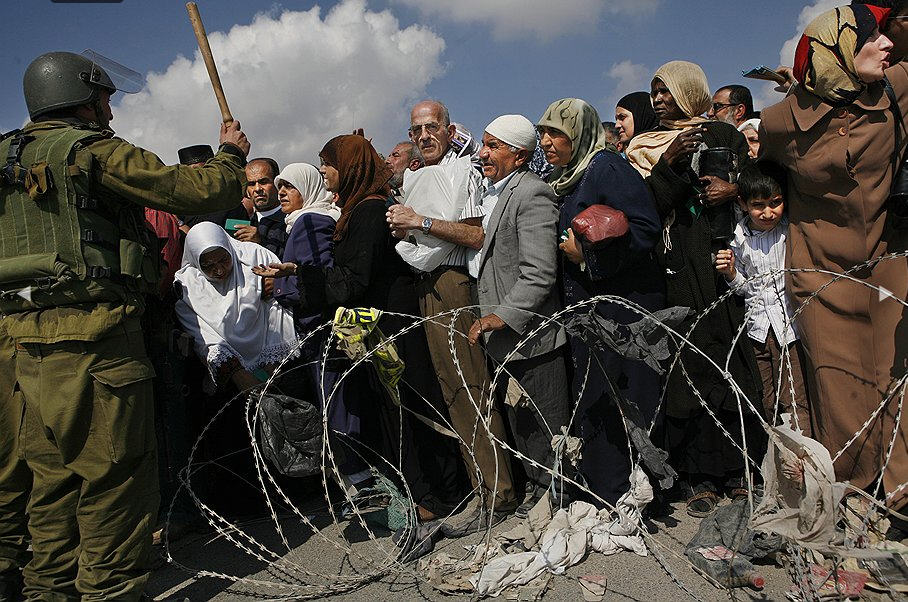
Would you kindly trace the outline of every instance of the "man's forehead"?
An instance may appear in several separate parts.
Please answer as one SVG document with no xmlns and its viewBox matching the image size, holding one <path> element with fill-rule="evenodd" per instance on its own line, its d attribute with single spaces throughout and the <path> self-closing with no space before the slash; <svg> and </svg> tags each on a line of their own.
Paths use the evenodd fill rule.
<svg viewBox="0 0 908 602">
<path fill-rule="evenodd" d="M 421 125 L 433 122 L 439 123 L 443 120 L 441 107 L 435 104 L 423 104 L 415 106 L 411 113 L 411 124 L 416 124 Z"/>
<path fill-rule="evenodd" d="M 257 161 L 247 164 L 246 168 L 247 178 L 249 179 L 253 178 L 258 179 L 265 177 L 270 177 L 271 167 L 267 162 L 261 161 Z"/>
<path fill-rule="evenodd" d="M 714 95 L 714 101 L 719 102 L 727 102 L 730 96 L 730 90 L 726 89 L 722 89 L 717 91 Z"/>
</svg>

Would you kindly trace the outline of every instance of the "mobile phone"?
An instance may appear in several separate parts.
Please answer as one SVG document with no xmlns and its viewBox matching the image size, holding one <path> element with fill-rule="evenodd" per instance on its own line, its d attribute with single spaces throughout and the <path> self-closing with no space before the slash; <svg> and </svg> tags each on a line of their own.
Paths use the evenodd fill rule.
<svg viewBox="0 0 908 602">
<path fill-rule="evenodd" d="M 224 229 L 229 232 L 235 232 L 238 226 L 250 226 L 251 222 L 248 220 L 231 219 L 227 219 L 225 223 Z"/>
<path fill-rule="evenodd" d="M 742 70 L 743 77 L 748 78 L 775 82 L 779 84 L 786 83 L 787 79 L 784 75 L 763 65 L 746 71 Z"/>
</svg>

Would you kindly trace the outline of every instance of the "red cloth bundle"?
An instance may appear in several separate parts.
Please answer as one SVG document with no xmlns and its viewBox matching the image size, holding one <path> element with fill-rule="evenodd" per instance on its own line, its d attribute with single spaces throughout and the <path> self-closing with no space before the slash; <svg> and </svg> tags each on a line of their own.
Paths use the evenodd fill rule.
<svg viewBox="0 0 908 602">
<path fill-rule="evenodd" d="M 589 207 L 578 214 L 571 222 L 572 229 L 575 235 L 581 238 L 588 244 L 594 247 L 600 246 L 625 235 L 629 228 L 626 216 L 623 212 L 606 205 L 598 204 Z"/>
</svg>

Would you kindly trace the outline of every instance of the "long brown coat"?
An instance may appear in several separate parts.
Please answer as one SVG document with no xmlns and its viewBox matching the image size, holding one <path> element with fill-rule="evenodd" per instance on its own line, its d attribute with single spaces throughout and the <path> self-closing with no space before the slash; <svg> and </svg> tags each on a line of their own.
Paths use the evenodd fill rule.
<svg viewBox="0 0 908 602">
<path fill-rule="evenodd" d="M 894 438 L 892 457 L 882 479 L 890 507 L 899 508 L 908 500 L 908 406 L 901 409 L 900 425 L 894 429 L 899 410 L 898 391 L 880 413 L 876 413 L 899 378 L 905 374 L 908 342 L 908 314 L 900 302 L 863 283 L 883 288 L 901 301 L 908 295 L 908 262 L 901 256 L 852 273 L 858 281 L 839 280 L 810 298 L 834 278 L 818 272 L 790 272 L 789 285 L 796 304 L 801 307 L 797 322 L 807 356 L 808 383 L 811 389 L 815 437 L 828 448 L 834 458 L 848 445 L 835 463 L 837 478 L 862 488 L 875 483 Z M 802 88 L 762 113 L 760 158 L 775 161 L 788 169 L 790 230 L 787 251 L 787 267 L 826 270 L 839 274 L 868 260 L 905 249 L 908 230 L 894 230 L 887 222 L 886 203 L 893 175 L 891 159 L 895 144 L 894 119 L 889 100 L 881 85 L 873 86 L 847 107 L 833 107 Z M 903 115 L 908 116 L 908 71 L 903 63 L 887 70 Z M 870 425 L 848 446 L 867 421 Z M 901 154 L 908 136 L 902 136 Z"/>
</svg>

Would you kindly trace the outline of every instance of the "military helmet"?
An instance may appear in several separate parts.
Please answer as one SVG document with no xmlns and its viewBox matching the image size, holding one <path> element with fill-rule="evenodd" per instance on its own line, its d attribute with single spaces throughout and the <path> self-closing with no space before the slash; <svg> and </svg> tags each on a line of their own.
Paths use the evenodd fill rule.
<svg viewBox="0 0 908 602">
<path fill-rule="evenodd" d="M 27 67 L 23 80 L 23 87 L 27 108 L 32 119 L 50 111 L 86 104 L 94 100 L 98 87 L 113 93 L 117 89 L 106 71 L 90 59 L 82 55 L 68 52 L 49 52 L 38 57 Z"/>
</svg>

